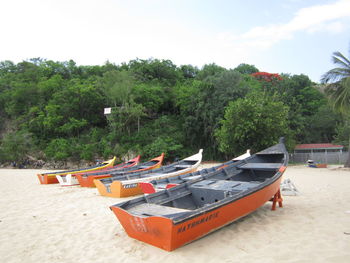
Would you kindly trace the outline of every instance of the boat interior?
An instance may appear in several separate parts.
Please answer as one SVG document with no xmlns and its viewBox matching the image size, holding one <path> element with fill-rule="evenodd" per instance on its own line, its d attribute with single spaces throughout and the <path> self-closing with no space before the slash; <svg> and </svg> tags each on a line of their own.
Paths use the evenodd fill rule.
<svg viewBox="0 0 350 263">
<path fill-rule="evenodd" d="M 172 218 L 177 217 L 184 213 L 214 205 L 219 202 L 229 197 L 239 197 L 251 191 L 255 191 L 259 189 L 272 178 L 283 164 L 285 156 L 281 151 L 274 153 L 266 153 L 262 152 L 234 164 L 204 175 L 200 175 L 200 178 L 187 178 L 189 181 L 178 186 L 126 202 L 120 205 L 122 208 L 133 214 L 143 216 L 163 216 Z"/>
<path fill-rule="evenodd" d="M 128 172 L 135 170 L 135 171 L 141 169 L 149 168 L 151 166 L 155 165 L 160 162 L 158 161 L 148 161 L 150 162 L 143 163 L 139 165 L 134 166 L 120 169 L 117 168 L 116 167 L 114 171 L 113 168 L 107 171 L 102 171 L 94 173 L 84 174 L 83 176 L 99 175 L 108 174 L 113 176 L 114 175 L 122 175 Z"/>
<path fill-rule="evenodd" d="M 150 170 L 133 173 L 127 174 L 129 173 L 127 173 L 123 175 L 122 172 L 117 175 L 115 175 L 109 178 L 102 179 L 101 182 L 105 184 L 109 184 L 115 181 L 131 180 L 133 179 L 146 178 L 150 176 L 162 175 L 163 174 L 171 173 L 183 170 L 191 167 L 196 164 L 199 160 L 184 160 L 165 166 L 156 169 L 154 170 Z"/>
</svg>

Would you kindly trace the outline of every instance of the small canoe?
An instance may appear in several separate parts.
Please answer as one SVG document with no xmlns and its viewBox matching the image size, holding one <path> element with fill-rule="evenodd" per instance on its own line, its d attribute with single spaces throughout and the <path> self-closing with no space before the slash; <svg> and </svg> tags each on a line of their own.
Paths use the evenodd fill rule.
<svg viewBox="0 0 350 263">
<path fill-rule="evenodd" d="M 53 184 L 58 183 L 58 179 L 55 177 L 58 175 L 65 175 L 78 172 L 82 172 L 95 171 L 99 170 L 113 166 L 116 159 L 116 157 L 114 157 L 114 158 L 97 165 L 85 168 L 70 170 L 61 171 L 48 173 L 38 174 L 37 175 L 38 178 L 41 184 Z"/>
<path fill-rule="evenodd" d="M 157 180 L 153 180 L 149 182 L 140 182 L 139 185 L 142 190 L 143 194 L 149 194 L 154 193 L 161 190 L 167 189 L 188 181 L 199 178 L 201 176 L 209 173 L 214 172 L 230 165 L 236 162 L 244 159 L 250 157 L 250 150 L 247 150 L 245 153 L 229 161 L 219 165 L 213 167 L 202 169 L 198 171 L 190 173 L 182 174 L 177 176 L 171 177 L 162 178 Z"/>
<path fill-rule="evenodd" d="M 132 167 L 138 164 L 140 160 L 140 155 L 138 155 L 138 156 L 126 162 L 116 165 L 112 167 L 107 167 L 100 170 L 97 170 L 101 172 L 120 170 L 126 168 Z M 66 186 L 79 185 L 79 183 L 76 177 L 76 173 L 72 174 L 62 175 L 56 175 L 56 177 L 61 186 Z M 97 171 L 85 171 L 84 174 L 88 174 L 96 172 Z"/>
<path fill-rule="evenodd" d="M 100 180 L 95 180 L 94 182 L 100 194 L 104 196 L 115 197 L 124 197 L 131 196 L 143 193 L 139 183 L 144 182 L 148 182 L 154 180 L 158 180 L 164 178 L 177 176 L 181 174 L 185 174 L 193 172 L 197 169 L 201 162 L 202 158 L 202 154 L 203 150 L 201 148 L 198 153 L 182 160 L 162 167 L 157 169 L 137 173 L 120 175 Z"/>
<path fill-rule="evenodd" d="M 279 189 L 282 175 L 288 165 L 288 154 L 282 139 L 279 143 L 249 157 L 218 170 L 177 186 L 117 204 L 110 207 L 129 236 L 167 251 L 171 251 L 185 244 L 189 243 L 254 211 L 272 199 L 274 209 L 277 203 L 282 207 L 282 200 Z"/>
<path fill-rule="evenodd" d="M 155 169 L 161 167 L 162 163 L 164 159 L 164 153 L 161 154 L 161 155 L 155 158 L 154 158 L 147 162 L 136 165 L 132 167 L 116 170 L 108 171 L 103 171 L 95 173 L 82 173 L 76 174 L 76 177 L 81 187 L 95 187 L 94 180 L 97 179 L 102 179 L 111 177 L 117 175 L 121 175 L 134 173 Z"/>
</svg>

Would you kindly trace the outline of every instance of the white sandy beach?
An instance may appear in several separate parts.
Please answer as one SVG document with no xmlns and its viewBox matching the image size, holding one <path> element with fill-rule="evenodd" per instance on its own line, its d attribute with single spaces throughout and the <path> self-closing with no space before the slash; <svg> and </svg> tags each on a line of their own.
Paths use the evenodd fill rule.
<svg viewBox="0 0 350 263">
<path fill-rule="evenodd" d="M 271 211 L 270 201 L 253 213 L 207 236 L 171 252 L 167 252 L 128 237 L 108 206 L 127 199 L 117 199 L 99 196 L 96 189 L 82 188 L 80 186 L 64 187 L 57 185 L 40 185 L 35 174 L 44 170 L 28 170 L 0 169 L 0 261 L 5 263 L 60 262 L 74 263 L 79 262 L 162 262 L 177 263 L 188 262 L 192 263 L 233 262 L 350 262 L 350 170 L 335 168 L 320 169 L 301 166 L 289 166 L 283 177 L 291 179 L 302 194 L 298 196 L 284 196 L 284 207 Z"/>
</svg>

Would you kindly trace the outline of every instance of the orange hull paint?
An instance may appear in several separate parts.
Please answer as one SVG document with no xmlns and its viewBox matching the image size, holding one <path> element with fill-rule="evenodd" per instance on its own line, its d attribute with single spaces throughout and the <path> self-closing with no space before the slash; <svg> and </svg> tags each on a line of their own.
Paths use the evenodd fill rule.
<svg viewBox="0 0 350 263">
<path fill-rule="evenodd" d="M 95 183 L 94 182 L 95 178 L 97 180 L 107 178 L 109 178 L 113 176 L 109 174 L 99 175 L 92 175 L 85 177 L 81 175 L 77 174 L 76 176 L 81 187 L 96 187 Z M 162 164 L 164 158 L 164 154 L 162 152 L 162 155 L 151 160 L 155 160 L 159 162 L 158 163 L 152 166 L 150 166 L 146 168 L 130 171 L 128 172 L 132 173 L 136 172 L 140 172 L 153 169 L 160 168 Z"/>
<path fill-rule="evenodd" d="M 40 182 L 40 184 L 54 184 L 58 183 L 58 181 L 56 177 L 56 174 L 55 176 L 51 176 L 44 174 L 37 174 L 37 176 Z"/>
<path fill-rule="evenodd" d="M 100 195 L 105 196 L 118 198 L 123 197 L 127 197 L 142 194 L 143 192 L 142 188 L 139 183 L 132 184 L 127 185 L 127 186 L 122 184 L 121 181 L 113 181 L 110 185 L 110 191 L 107 191 L 107 189 L 105 185 L 100 181 L 95 179 L 94 183 L 99 191 Z M 190 173 L 191 173 L 197 170 L 197 168 L 191 170 L 184 173 L 177 174 L 176 176 L 183 174 Z M 147 178 L 145 178 L 145 183 L 147 180 Z"/>
<path fill-rule="evenodd" d="M 135 216 L 126 212 L 118 207 L 112 206 L 111 208 L 123 226 L 128 235 L 131 237 L 168 251 L 171 251 L 183 245 L 191 242 L 246 215 L 252 212 L 270 200 L 279 190 L 281 179 L 281 175 L 277 180 L 270 185 L 238 200 L 232 202 L 180 223 L 174 224 L 171 219 L 157 216 L 147 217 Z"/>
<path fill-rule="evenodd" d="M 111 177 L 111 175 L 110 174 L 98 175 L 84 176 L 80 174 L 76 174 L 75 177 L 76 177 L 78 181 L 80 186 L 85 187 L 95 187 L 94 180 L 95 179 L 102 179 Z"/>
</svg>

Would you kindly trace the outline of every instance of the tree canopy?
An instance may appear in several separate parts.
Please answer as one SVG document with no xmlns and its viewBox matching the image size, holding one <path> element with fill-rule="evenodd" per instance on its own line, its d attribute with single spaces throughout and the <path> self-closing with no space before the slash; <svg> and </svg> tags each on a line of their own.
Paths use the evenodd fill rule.
<svg viewBox="0 0 350 263">
<path fill-rule="evenodd" d="M 241 64 L 234 69 L 227 69 L 213 63 L 205 65 L 201 68 L 190 65 L 175 65 L 171 60 L 149 59 L 145 60 L 137 59 L 118 65 L 108 62 L 100 66 L 78 66 L 73 60 L 61 62 L 35 58 L 15 64 L 10 61 L 0 61 L 0 162 L 25 160 L 29 155 L 46 160 L 91 160 L 111 157 L 115 154 L 119 158 L 140 154 L 144 160 L 164 152 L 168 160 L 185 157 L 204 148 L 204 159 L 217 160 L 228 159 L 249 149 L 256 150 L 277 142 L 279 136 L 288 136 L 291 148 L 294 143 L 329 142 L 335 138 L 343 138 L 345 119 L 328 107 L 326 96 L 306 75 L 273 74 L 259 71 L 254 65 Z M 102 110 L 107 107 L 112 107 L 112 113 L 105 116 Z"/>
</svg>

